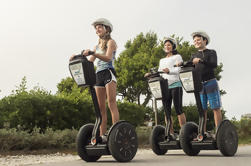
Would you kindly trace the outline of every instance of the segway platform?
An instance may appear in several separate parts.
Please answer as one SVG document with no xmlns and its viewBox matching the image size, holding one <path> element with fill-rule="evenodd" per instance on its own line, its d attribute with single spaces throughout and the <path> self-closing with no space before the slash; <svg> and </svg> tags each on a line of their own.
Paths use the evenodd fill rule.
<svg viewBox="0 0 251 166">
<path fill-rule="evenodd" d="M 160 149 L 171 149 L 169 150 L 181 149 L 180 143 L 181 142 L 177 140 L 173 140 L 167 141 L 167 140 L 163 142 L 159 142 L 159 145 Z"/>
<path fill-rule="evenodd" d="M 187 93 L 194 93 L 198 110 L 199 116 L 199 126 L 193 122 L 188 122 L 182 127 L 180 135 L 180 140 L 181 146 L 183 150 L 187 155 L 192 156 L 198 155 L 201 150 L 215 150 L 219 149 L 221 153 L 225 156 L 232 156 L 236 153 L 238 146 L 238 136 L 235 128 L 233 124 L 228 120 L 223 120 L 220 124 L 216 132 L 216 138 L 206 138 L 204 133 L 204 126 L 205 122 L 204 113 L 201 102 L 199 94 L 202 88 L 202 85 L 199 71 L 196 71 L 192 63 L 183 63 L 180 74 L 180 78 L 183 87 Z M 194 140 L 197 136 L 197 140 L 195 142 Z"/>
<path fill-rule="evenodd" d="M 179 140 L 173 140 L 170 134 L 171 119 L 171 113 L 167 108 L 165 104 L 166 103 L 168 88 L 168 80 L 163 78 L 160 74 L 164 72 L 155 71 L 157 70 L 154 68 L 152 69 L 151 70 L 151 74 L 146 78 L 148 78 L 148 82 L 151 92 L 156 100 L 162 100 L 163 105 L 166 119 L 168 119 L 168 122 L 165 127 L 160 125 L 158 125 L 154 127 L 150 136 L 150 144 L 151 148 L 155 154 L 160 155 L 164 155 L 168 150 L 172 150 L 181 149 L 180 143 Z"/>
<path fill-rule="evenodd" d="M 137 135 L 134 126 L 129 123 L 125 121 L 120 121 L 114 124 L 109 130 L 107 137 L 107 142 L 103 143 L 100 134 L 99 129 L 102 121 L 102 117 L 100 111 L 98 102 L 94 86 L 96 83 L 96 76 L 93 62 L 88 61 L 86 57 L 81 54 L 74 57 L 69 63 L 69 67 L 72 77 L 77 84 L 81 87 L 89 87 L 90 89 L 96 117 L 96 121 L 95 124 L 87 124 L 81 127 L 77 135 L 76 141 L 78 154 L 84 161 L 89 162 L 94 162 L 98 160 L 102 155 L 112 155 L 114 159 L 120 162 L 127 162 L 132 160 L 136 154 L 138 146 Z M 89 52 L 89 54 L 93 54 L 93 52 Z"/>
</svg>

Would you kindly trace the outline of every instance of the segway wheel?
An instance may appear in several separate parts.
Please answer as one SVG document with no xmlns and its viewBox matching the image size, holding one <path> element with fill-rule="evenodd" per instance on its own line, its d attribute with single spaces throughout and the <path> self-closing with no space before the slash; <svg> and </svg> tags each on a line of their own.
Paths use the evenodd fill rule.
<svg viewBox="0 0 251 166">
<path fill-rule="evenodd" d="M 217 146 L 221 153 L 225 156 L 234 156 L 237 150 L 238 146 L 238 136 L 234 125 L 228 120 L 223 120 L 225 121 L 222 121 L 217 131 L 216 142 L 217 140 Z"/>
<path fill-rule="evenodd" d="M 159 142 L 163 142 L 165 139 L 165 127 L 160 125 L 158 125 L 154 127 L 151 133 L 150 138 L 150 146 L 154 153 L 158 155 L 163 155 L 169 150 L 167 149 L 160 149 Z"/>
<path fill-rule="evenodd" d="M 183 150 L 186 154 L 190 156 L 194 156 L 199 155 L 197 154 L 201 151 L 200 150 L 192 147 L 191 141 L 196 137 L 198 132 L 198 128 L 197 124 L 196 124 L 192 122 L 190 122 L 186 123 L 186 124 L 182 126 L 180 136 L 180 143 Z"/>
<path fill-rule="evenodd" d="M 82 126 L 79 131 L 77 135 L 76 141 L 77 145 L 77 150 L 78 154 L 81 158 L 82 159 L 87 162 L 94 162 L 98 160 L 101 156 L 100 155 L 96 156 L 92 156 L 88 155 L 86 151 L 85 146 L 90 144 L 92 135 L 92 133 L 94 126 L 93 124 L 87 124 L 83 126 Z"/>
<path fill-rule="evenodd" d="M 127 122 L 119 122 L 110 132 L 108 139 L 108 145 L 110 152 L 114 158 L 115 159 L 120 162 L 127 162 L 132 160 L 136 154 L 138 146 L 137 135 L 134 126 Z"/>
</svg>

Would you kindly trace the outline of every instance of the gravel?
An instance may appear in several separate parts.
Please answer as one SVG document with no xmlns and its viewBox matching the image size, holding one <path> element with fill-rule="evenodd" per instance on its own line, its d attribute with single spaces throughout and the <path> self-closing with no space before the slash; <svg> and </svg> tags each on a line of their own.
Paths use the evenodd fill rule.
<svg viewBox="0 0 251 166">
<path fill-rule="evenodd" d="M 37 164 L 48 163 L 60 162 L 65 161 L 69 161 L 78 160 L 81 158 L 77 155 L 75 155 L 60 153 L 54 153 L 56 154 L 40 155 L 22 155 L 8 156 L 0 156 L 0 166 L 21 166 Z"/>
<path fill-rule="evenodd" d="M 53 154 L 34 155 L 13 155 L 1 156 L 0 154 L 0 166 L 23 166 L 40 164 L 49 163 L 53 163 L 67 161 L 81 160 L 79 156 L 77 155 L 76 155 L 61 153 L 58 152 Z M 153 154 L 153 152 L 149 149 L 138 149 L 137 154 Z M 112 157 L 110 156 L 103 156 L 104 158 L 108 157 Z"/>
</svg>

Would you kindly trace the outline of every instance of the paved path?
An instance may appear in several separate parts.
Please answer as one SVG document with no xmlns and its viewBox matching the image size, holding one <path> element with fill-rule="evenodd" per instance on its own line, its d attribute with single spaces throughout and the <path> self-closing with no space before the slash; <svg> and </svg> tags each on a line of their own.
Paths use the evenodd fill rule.
<svg viewBox="0 0 251 166">
<path fill-rule="evenodd" d="M 218 150 L 210 151 L 201 151 L 198 156 L 191 157 L 184 154 L 182 150 L 170 150 L 166 155 L 162 156 L 158 156 L 153 153 L 150 149 L 146 150 L 140 149 L 135 157 L 131 162 L 125 163 L 121 163 L 117 162 L 110 156 L 104 156 L 96 162 L 92 163 L 88 163 L 82 160 L 76 155 L 62 154 L 58 153 L 49 155 L 29 155 L 7 156 L 0 156 L 0 166 L 25 166 L 29 165 L 36 166 L 113 166 L 122 165 L 128 166 L 126 165 L 144 166 L 199 166 L 203 165 L 208 166 L 241 166 L 251 166 L 251 145 L 247 146 L 239 146 L 237 153 L 234 157 L 226 157 L 222 156 Z"/>
<path fill-rule="evenodd" d="M 87 163 L 79 159 L 67 162 L 48 163 L 36 165 L 37 166 L 105 166 L 120 165 L 127 166 L 125 165 L 142 166 L 148 166 L 146 165 L 153 166 L 199 166 L 204 165 L 208 166 L 209 165 L 222 166 L 226 165 L 227 166 L 251 166 L 251 146 L 239 146 L 237 153 L 234 157 L 226 157 L 222 156 L 218 150 L 210 151 L 201 151 L 198 156 L 189 157 L 184 154 L 182 150 L 170 150 L 166 155 L 162 156 L 158 156 L 154 154 L 151 150 L 139 150 L 137 154 L 134 159 L 130 162 L 126 163 L 119 163 L 114 160 L 111 156 L 105 156 L 100 159 L 94 163 Z"/>
</svg>

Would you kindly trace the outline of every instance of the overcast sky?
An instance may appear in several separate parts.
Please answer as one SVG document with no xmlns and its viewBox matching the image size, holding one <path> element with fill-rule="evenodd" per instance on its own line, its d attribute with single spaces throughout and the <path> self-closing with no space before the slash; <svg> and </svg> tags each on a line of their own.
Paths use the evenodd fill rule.
<svg viewBox="0 0 251 166">
<path fill-rule="evenodd" d="M 93 48 L 98 39 L 91 24 L 97 18 L 104 17 L 110 20 L 114 26 L 114 30 L 112 36 L 116 41 L 118 45 L 118 56 L 120 52 L 124 50 L 124 45 L 128 39 L 132 39 L 141 32 L 146 33 L 150 31 L 157 33 L 159 39 L 174 34 L 184 38 L 184 40 L 192 42 L 191 33 L 198 30 L 203 30 L 207 32 L 211 38 L 211 42 L 208 47 L 216 50 L 218 55 L 218 61 L 223 63 L 223 67 L 222 78 L 219 82 L 220 88 L 225 90 L 228 93 L 222 97 L 223 108 L 227 111 L 227 117 L 231 119 L 233 117 L 240 118 L 242 114 L 251 113 L 250 105 L 251 99 L 248 95 L 251 93 L 250 82 L 250 63 L 251 12 L 250 10 L 251 2 L 248 0 L 137 0 L 0 0 L 0 55 L 1 59 L 0 72 L 0 98 L 8 96 L 15 87 L 20 84 L 22 78 L 26 75 L 28 83 L 28 89 L 38 85 L 55 94 L 57 89 L 56 85 L 64 78 L 70 75 L 68 68 L 68 60 L 71 55 L 77 53 L 86 48 Z M 185 95 L 184 100 L 184 105 L 195 101 L 192 95 Z"/>
</svg>

